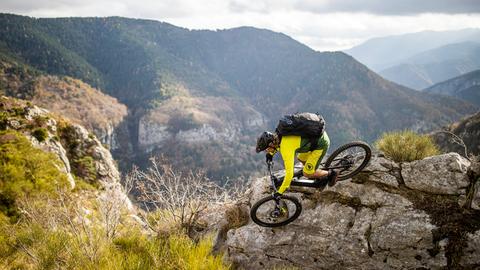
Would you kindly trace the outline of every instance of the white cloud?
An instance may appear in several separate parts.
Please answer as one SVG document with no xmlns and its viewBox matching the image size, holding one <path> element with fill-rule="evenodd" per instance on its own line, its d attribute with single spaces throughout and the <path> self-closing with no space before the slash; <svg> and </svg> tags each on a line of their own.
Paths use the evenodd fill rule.
<svg viewBox="0 0 480 270">
<path fill-rule="evenodd" d="M 300 10 L 304 10 L 317 13 L 346 12 L 361 12 L 380 15 L 412 15 L 426 13 L 459 14 L 463 14 L 480 13 L 480 5 L 478 0 L 399 0 L 395 1 L 375 0 L 304 0 L 302 1 L 297 1 L 294 7 Z"/>
<path fill-rule="evenodd" d="M 361 2 L 357 0 L 255 0 L 217 0 L 205 1 L 183 0 L 34 0 L 1 0 L 0 11 L 39 17 L 98 16 L 121 16 L 137 18 L 153 19 L 192 29 L 222 29 L 243 26 L 252 26 L 284 33 L 317 50 L 337 50 L 349 48 L 373 37 L 429 30 L 451 30 L 471 27 L 480 28 L 480 13 L 464 14 L 424 13 L 429 10 L 438 11 L 440 6 L 447 11 L 454 1 L 459 7 L 450 9 L 456 12 L 475 9 L 470 6 L 478 0 L 439 0 L 415 1 L 420 3 L 417 7 L 408 9 L 404 4 L 394 4 L 393 1 L 367 0 L 361 1 L 364 7 L 356 8 L 365 12 L 352 9 L 359 4 L 346 5 L 346 3 Z M 388 15 L 390 10 L 399 9 L 397 16 Z"/>
<path fill-rule="evenodd" d="M 268 29 L 284 33 L 317 50 L 340 50 L 349 48 L 373 37 L 408 33 L 429 30 L 441 31 L 468 28 L 478 28 L 480 24 L 480 16 L 464 14 L 455 15 L 439 14 L 423 14 L 411 16 L 382 16 L 363 13 L 341 13 L 317 14 L 308 12 L 292 11 L 279 11 L 269 14 L 263 14 L 252 12 L 246 12 L 239 14 L 217 14 L 207 17 L 202 16 L 167 18 L 173 24 L 193 29 L 205 28 L 210 29 L 221 29 L 245 25 Z"/>
</svg>

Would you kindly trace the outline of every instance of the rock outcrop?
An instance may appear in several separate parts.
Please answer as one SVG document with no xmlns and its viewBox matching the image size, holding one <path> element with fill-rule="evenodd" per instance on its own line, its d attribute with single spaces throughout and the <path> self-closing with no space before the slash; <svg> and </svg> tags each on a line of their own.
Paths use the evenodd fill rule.
<svg viewBox="0 0 480 270">
<path fill-rule="evenodd" d="M 103 193 L 108 193 L 109 200 L 120 202 L 129 210 L 133 210 L 132 204 L 125 193 L 120 183 L 120 174 L 109 150 L 105 148 L 95 135 L 87 131 L 83 126 L 68 122 L 68 120 L 62 119 L 58 120 L 47 110 L 36 106 L 24 101 L 5 97 L 1 97 L 0 104 L 1 111 L 3 116 L 2 121 L 5 129 L 11 129 L 16 130 L 24 134 L 31 142 L 34 146 L 47 152 L 54 153 L 62 162 L 64 166 L 58 169 L 66 173 L 72 189 L 74 188 L 76 184 L 74 175 L 83 178 L 91 184 L 100 187 L 100 191 L 99 198 L 101 199 Z"/>
<path fill-rule="evenodd" d="M 472 163 L 454 152 L 409 163 L 396 163 L 380 155 L 375 156 L 365 170 L 350 181 L 340 182 L 335 186 L 322 191 L 309 188 L 291 188 L 290 193 L 300 199 L 303 206 L 303 211 L 298 219 L 287 226 L 276 228 L 261 227 L 250 221 L 237 222 L 236 228 L 228 230 L 224 227 L 220 230 L 224 235 L 217 238 L 216 249 L 226 251 L 226 257 L 241 269 L 271 269 L 275 267 L 295 267 L 301 269 L 410 269 L 471 268 L 480 267 L 480 210 L 477 203 L 480 196 L 477 190 L 480 172 L 472 172 Z M 253 203 L 270 194 L 269 181 L 264 178 L 253 181 L 245 201 L 239 204 L 237 212 L 245 213 Z"/>
</svg>

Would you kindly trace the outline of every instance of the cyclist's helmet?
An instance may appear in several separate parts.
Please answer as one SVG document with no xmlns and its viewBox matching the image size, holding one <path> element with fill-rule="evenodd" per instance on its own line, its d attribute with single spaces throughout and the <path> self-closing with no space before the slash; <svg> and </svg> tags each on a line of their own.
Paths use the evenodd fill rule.
<svg viewBox="0 0 480 270">
<path fill-rule="evenodd" d="M 274 141 L 274 134 L 270 132 L 266 131 L 261 134 L 261 135 L 257 140 L 256 148 L 256 152 L 258 153 L 263 151 L 268 148 L 269 144 Z"/>
</svg>

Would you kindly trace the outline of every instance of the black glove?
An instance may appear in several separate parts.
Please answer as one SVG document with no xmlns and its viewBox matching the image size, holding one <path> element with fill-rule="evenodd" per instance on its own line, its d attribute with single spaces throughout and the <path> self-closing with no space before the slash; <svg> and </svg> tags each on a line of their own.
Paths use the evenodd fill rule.
<svg viewBox="0 0 480 270">
<path fill-rule="evenodd" d="M 269 154 L 271 153 L 266 153 L 266 161 L 267 163 L 271 163 L 273 159 L 273 155 Z"/>
<path fill-rule="evenodd" d="M 282 194 L 278 192 L 276 192 L 272 194 L 272 196 L 275 200 L 279 200 L 282 196 Z"/>
</svg>

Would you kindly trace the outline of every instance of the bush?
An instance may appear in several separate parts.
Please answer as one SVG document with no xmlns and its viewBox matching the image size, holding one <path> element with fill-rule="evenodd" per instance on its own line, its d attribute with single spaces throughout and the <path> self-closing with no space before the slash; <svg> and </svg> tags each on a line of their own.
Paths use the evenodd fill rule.
<svg viewBox="0 0 480 270">
<path fill-rule="evenodd" d="M 27 196 L 31 193 L 45 192 L 52 193 L 60 186 L 67 186 L 68 181 L 66 175 L 59 171 L 58 167 L 62 166 L 60 160 L 53 154 L 44 152 L 33 147 L 26 137 L 20 133 L 15 131 L 0 131 L 0 211 L 9 216 L 17 216 L 17 211 L 15 205 L 15 201 L 19 198 Z"/>
<path fill-rule="evenodd" d="M 36 138 L 39 142 L 41 142 L 45 141 L 48 137 L 48 132 L 46 128 L 37 128 L 32 132 L 32 136 Z"/>
<path fill-rule="evenodd" d="M 153 213 L 148 217 L 152 220 L 147 220 L 153 229 L 160 233 L 165 230 L 165 225 L 167 225 L 167 230 L 172 230 L 176 227 L 190 236 L 193 236 L 199 224 L 198 223 L 200 217 L 207 209 L 209 205 L 227 201 L 231 198 L 232 193 L 224 187 L 218 185 L 206 177 L 205 173 L 201 171 L 190 171 L 184 172 L 176 170 L 163 159 L 159 159 L 152 158 L 151 161 L 152 166 L 145 172 L 134 168 L 127 178 L 134 186 L 139 195 L 137 199 L 142 205 Z"/>
<path fill-rule="evenodd" d="M 386 156 L 397 162 L 408 162 L 422 159 L 429 156 L 438 155 L 440 152 L 438 148 L 434 143 L 431 137 L 427 135 L 419 135 L 412 131 L 406 130 L 405 131 L 384 133 L 379 140 L 375 142 L 376 147 L 380 150 L 385 153 Z"/>
<path fill-rule="evenodd" d="M 7 128 L 8 122 L 8 115 L 9 117 L 8 113 L 1 111 L 0 112 L 0 130 L 5 130 Z"/>
<path fill-rule="evenodd" d="M 89 156 L 84 156 L 82 157 L 73 159 L 71 165 L 73 174 L 81 178 L 86 182 L 93 185 L 98 184 L 96 180 L 97 178 L 97 173 L 94 160 L 93 157 Z"/>
</svg>

